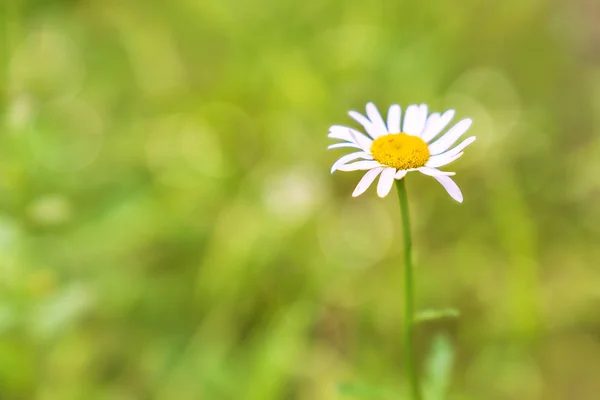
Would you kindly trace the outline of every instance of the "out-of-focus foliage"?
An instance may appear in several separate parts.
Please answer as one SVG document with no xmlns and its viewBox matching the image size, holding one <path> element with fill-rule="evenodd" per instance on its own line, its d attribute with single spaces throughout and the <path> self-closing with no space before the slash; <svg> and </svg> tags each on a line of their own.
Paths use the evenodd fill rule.
<svg viewBox="0 0 600 400">
<path fill-rule="evenodd" d="M 599 7 L 592 1 L 407 1 L 147 0 L 3 0 L 0 5 L 0 399 L 87 399 L 245 399 L 401 399 L 404 388 L 400 334 L 401 309 L 400 218 L 394 196 L 381 200 L 371 191 L 357 199 L 349 197 L 360 173 L 329 174 L 329 167 L 343 150 L 326 151 L 328 125 L 351 122 L 345 113 L 373 100 L 380 106 L 426 102 L 434 111 L 455 108 L 459 117 L 472 116 L 478 140 L 453 167 L 466 200 L 456 204 L 432 178 L 408 176 L 415 240 L 419 309 L 460 309 L 460 316 L 421 321 L 417 332 L 420 370 L 438 383 L 429 392 L 450 399 L 586 400 L 600 397 L 600 64 Z"/>
</svg>

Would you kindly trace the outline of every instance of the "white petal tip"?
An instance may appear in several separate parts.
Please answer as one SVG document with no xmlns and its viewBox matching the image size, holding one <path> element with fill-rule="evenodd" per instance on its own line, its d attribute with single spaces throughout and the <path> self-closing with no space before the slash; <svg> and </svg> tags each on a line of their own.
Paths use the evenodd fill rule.
<svg viewBox="0 0 600 400">
<path fill-rule="evenodd" d="M 380 192 L 380 190 L 377 191 L 377 196 L 380 198 L 385 198 L 389 193 L 389 191 L 385 192 Z"/>
<path fill-rule="evenodd" d="M 463 196 L 461 191 L 457 184 L 448 176 L 434 176 L 435 179 L 443 186 L 450 197 L 461 204 L 463 200 Z"/>
</svg>

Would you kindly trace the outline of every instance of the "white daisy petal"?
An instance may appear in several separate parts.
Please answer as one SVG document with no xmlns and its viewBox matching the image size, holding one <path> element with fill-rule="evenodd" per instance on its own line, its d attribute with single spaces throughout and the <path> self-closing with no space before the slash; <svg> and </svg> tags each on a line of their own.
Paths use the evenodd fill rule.
<svg viewBox="0 0 600 400">
<path fill-rule="evenodd" d="M 377 192 L 378 196 L 382 198 L 386 196 L 390 191 L 393 185 L 395 177 L 396 172 L 396 168 L 386 168 L 382 171 L 377 187 Z"/>
<path fill-rule="evenodd" d="M 398 180 L 399 180 L 405 177 L 408 172 L 407 170 L 399 170 L 395 175 L 395 179 Z"/>
<path fill-rule="evenodd" d="M 373 139 L 379 136 L 375 134 L 376 130 L 370 120 L 361 114 L 355 111 L 349 111 L 349 116 L 355 120 L 361 125 L 362 125 L 368 135 Z"/>
<path fill-rule="evenodd" d="M 339 143 L 333 144 L 328 146 L 328 149 L 343 148 L 347 147 L 351 148 L 355 148 L 362 149 L 362 148 L 354 143 L 349 143 L 349 142 L 347 143 Z"/>
<path fill-rule="evenodd" d="M 426 175 L 431 176 L 451 176 L 455 175 L 455 172 L 451 172 L 441 171 L 435 168 L 423 167 L 419 168 L 417 168 L 418 171 Z"/>
<path fill-rule="evenodd" d="M 373 141 L 360 132 L 353 129 L 350 129 L 350 134 L 354 140 L 354 143 L 358 144 L 364 151 L 369 152 Z"/>
<path fill-rule="evenodd" d="M 446 153 L 441 155 L 431 157 L 425 165 L 426 167 L 433 168 L 441 167 L 451 163 L 461 157 L 464 153 L 462 152 L 455 155 L 447 155 Z"/>
<path fill-rule="evenodd" d="M 400 133 L 401 107 L 396 104 L 389 107 L 387 118 L 387 129 L 389 133 Z"/>
<path fill-rule="evenodd" d="M 341 166 L 337 168 L 337 170 L 344 171 L 369 170 L 367 169 L 377 168 L 382 166 L 379 162 L 375 161 L 360 161 L 350 164 L 346 164 Z"/>
<path fill-rule="evenodd" d="M 472 123 L 471 119 L 467 118 L 460 121 L 455 125 L 445 134 L 439 139 L 429 146 L 429 150 L 432 155 L 436 155 L 441 153 L 445 151 L 461 137 L 470 127 Z"/>
<path fill-rule="evenodd" d="M 463 196 L 460 189 L 456 184 L 450 177 L 446 176 L 434 176 L 435 179 L 442 184 L 442 185 L 453 199 L 460 203 L 463 201 Z"/>
<path fill-rule="evenodd" d="M 338 159 L 332 166 L 331 169 L 331 173 L 332 173 L 339 168 L 337 167 L 339 167 L 359 158 L 372 160 L 372 156 L 370 154 L 363 152 L 354 152 L 356 153 L 351 153 L 343 156 Z"/>
<path fill-rule="evenodd" d="M 363 126 L 367 126 L 367 124 L 370 128 L 371 123 L 369 119 L 360 113 L 352 110 L 348 112 L 349 116 L 355 120 L 357 122 Z"/>
<path fill-rule="evenodd" d="M 330 138 L 343 140 L 354 141 L 353 136 L 351 132 L 353 129 L 349 127 L 340 125 L 334 125 L 329 128 L 329 132 L 328 137 Z M 360 132 L 356 131 L 361 135 L 370 140 L 367 136 Z"/>
<path fill-rule="evenodd" d="M 360 132 L 350 128 L 338 125 L 330 126 L 328 137 L 330 138 L 344 140 L 357 144 L 362 149 L 368 152 L 373 141 Z"/>
<path fill-rule="evenodd" d="M 420 114 L 418 122 L 418 129 L 419 131 L 418 136 L 420 136 L 425 128 L 427 120 L 428 112 L 428 107 L 426 104 L 422 104 L 419 106 Z"/>
<path fill-rule="evenodd" d="M 405 115 L 404 126 L 403 132 L 415 136 L 420 136 L 424 129 L 427 118 L 427 106 L 424 104 L 420 105 L 412 105 L 407 108 Z"/>
<path fill-rule="evenodd" d="M 425 128 L 421 134 L 421 138 L 427 137 L 427 136 L 431 134 L 429 132 L 436 128 L 440 118 L 440 114 L 438 113 L 433 113 L 428 116 L 425 126 Z"/>
<path fill-rule="evenodd" d="M 365 173 L 365 174 L 359 182 L 352 194 L 353 197 L 356 197 L 362 194 L 370 187 L 373 182 L 383 169 L 384 168 L 374 168 Z"/>
<path fill-rule="evenodd" d="M 428 143 L 440 133 L 447 125 L 453 118 L 455 114 L 454 110 L 450 109 L 445 112 L 440 116 L 431 122 L 431 125 L 428 120 L 427 126 L 421 137 L 424 141 Z M 433 117 L 433 113 L 429 118 Z"/>
<path fill-rule="evenodd" d="M 329 132 L 328 137 L 333 139 L 337 139 L 351 141 L 352 143 L 353 139 L 352 136 L 349 131 L 351 129 L 348 127 L 338 125 L 334 125 L 329 128 Z"/>
<path fill-rule="evenodd" d="M 366 105 L 366 109 L 367 115 L 371 122 L 372 126 L 372 130 L 370 133 L 374 139 L 380 136 L 388 133 L 385 123 L 382 117 L 377 108 L 374 104 L 370 102 Z"/>
<path fill-rule="evenodd" d="M 457 154 L 462 151 L 477 139 L 475 138 L 477 137 L 473 136 L 466 139 L 457 146 L 441 154 L 442 155 L 448 155 L 452 156 Z"/>
<path fill-rule="evenodd" d="M 404 119 L 403 127 L 402 131 L 407 134 L 413 135 L 417 135 L 421 132 L 418 132 L 418 126 L 420 118 L 420 110 L 418 105 L 411 105 L 406 108 Z"/>
</svg>

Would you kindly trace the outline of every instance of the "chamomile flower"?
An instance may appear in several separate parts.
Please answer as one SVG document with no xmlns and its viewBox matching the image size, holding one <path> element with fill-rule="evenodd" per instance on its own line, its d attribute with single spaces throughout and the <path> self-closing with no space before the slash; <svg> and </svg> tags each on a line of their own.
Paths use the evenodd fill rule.
<svg viewBox="0 0 600 400">
<path fill-rule="evenodd" d="M 456 173 L 442 171 L 438 169 L 449 164 L 462 156 L 465 148 L 475 141 L 475 136 L 469 137 L 456 146 L 452 147 L 471 126 L 472 120 L 468 118 L 461 120 L 440 136 L 439 135 L 454 117 L 455 111 L 450 109 L 442 114 L 436 113 L 428 114 L 428 108 L 426 104 L 408 106 L 401 126 L 401 107 L 395 104 L 389 107 L 386 123 L 373 103 L 367 103 L 365 116 L 353 110 L 348 114 L 365 129 L 367 135 L 349 127 L 337 125 L 330 126 L 328 138 L 343 140 L 343 142 L 330 145 L 329 149 L 348 147 L 360 150 L 343 156 L 333 164 L 330 172 L 367 170 L 351 196 L 356 197 L 365 192 L 378 177 L 377 191 L 378 197 L 385 197 L 390 191 L 395 180 L 403 179 L 408 172 L 418 171 L 437 180 L 454 200 L 462 203 L 463 197 L 458 185 L 449 177 Z"/>
</svg>

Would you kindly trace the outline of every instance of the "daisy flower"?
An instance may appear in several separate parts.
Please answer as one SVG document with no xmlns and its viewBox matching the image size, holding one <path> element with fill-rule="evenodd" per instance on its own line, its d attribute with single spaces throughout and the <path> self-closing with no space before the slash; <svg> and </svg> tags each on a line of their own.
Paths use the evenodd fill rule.
<svg viewBox="0 0 600 400">
<path fill-rule="evenodd" d="M 365 192 L 378 177 L 377 191 L 378 197 L 384 197 L 390 192 L 395 179 L 403 179 L 408 172 L 417 171 L 434 178 L 442 185 L 453 199 L 459 202 L 464 200 L 458 185 L 449 177 L 456 173 L 442 171 L 438 169 L 449 164 L 462 156 L 465 148 L 475 141 L 475 136 L 469 137 L 456 146 L 452 147 L 457 141 L 471 126 L 472 120 L 468 118 L 461 120 L 440 136 L 439 135 L 454 117 L 455 111 L 450 109 L 442 114 L 436 113 L 428 114 L 428 107 L 424 104 L 407 106 L 401 130 L 401 107 L 395 104 L 389 107 L 386 123 L 373 103 L 367 103 L 365 116 L 353 110 L 348 114 L 363 127 L 367 135 L 349 127 L 337 125 L 330 126 L 328 138 L 343 140 L 343 142 L 330 145 L 329 149 L 348 147 L 360 150 L 343 156 L 333 164 L 330 172 L 367 170 L 351 196 L 356 197 Z"/>
</svg>

